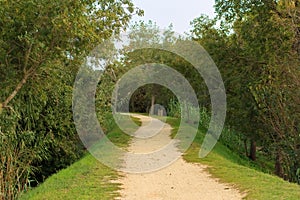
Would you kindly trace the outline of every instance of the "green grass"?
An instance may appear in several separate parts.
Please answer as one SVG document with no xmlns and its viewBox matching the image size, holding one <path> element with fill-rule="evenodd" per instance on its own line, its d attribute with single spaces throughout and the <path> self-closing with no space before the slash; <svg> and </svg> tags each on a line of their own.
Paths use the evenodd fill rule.
<svg viewBox="0 0 300 200">
<path fill-rule="evenodd" d="M 21 195 L 20 200 L 62 200 L 76 200 L 74 199 L 83 200 L 100 200 L 113 199 L 119 196 L 118 190 L 120 189 L 120 184 L 111 182 L 112 180 L 116 180 L 121 176 L 116 171 L 102 164 L 91 155 L 88 152 L 83 158 L 66 169 L 62 170 L 48 178 L 46 181 L 37 187 Z M 119 128 L 115 127 L 108 135 L 108 138 L 117 146 L 125 148 L 128 146 L 131 137 L 123 133 Z M 138 118 L 132 118 L 135 123 L 139 125 L 142 124 Z"/>
<path fill-rule="evenodd" d="M 255 169 L 257 167 L 253 163 L 240 157 L 218 142 L 213 151 L 205 159 L 199 159 L 198 154 L 204 135 L 205 130 L 200 128 L 198 133 L 194 141 L 184 157 L 188 162 L 201 163 L 208 166 L 207 170 L 212 174 L 212 176 L 218 178 L 221 182 L 225 182 L 231 184 L 246 194 L 245 199 L 256 199 L 260 200 L 278 199 L 291 200 L 300 199 L 300 186 L 285 181 L 273 175 L 267 174 Z M 112 199 L 119 196 L 118 190 L 120 189 L 120 185 L 116 183 L 112 183 L 111 180 L 117 180 L 120 176 L 117 172 L 105 166 L 99 162 L 88 153 L 84 158 L 65 169 L 47 179 L 44 183 L 21 196 L 21 200 L 31 199 L 35 200 L 62 199 Z M 130 140 L 130 136 L 123 134 L 119 128 L 114 128 L 107 136 L 118 146 L 126 148 Z M 178 128 L 180 120 L 173 118 L 167 118 L 167 122 L 173 127 L 172 134 L 174 136 Z M 139 126 L 141 122 L 136 118 L 134 120 Z M 187 132 L 190 127 L 185 123 Z"/>
<path fill-rule="evenodd" d="M 189 162 L 200 163 L 208 166 L 207 169 L 212 176 L 218 178 L 221 182 L 225 182 L 233 185 L 242 192 L 246 194 L 245 199 L 255 199 L 260 200 L 278 199 L 291 200 L 300 199 L 300 185 L 289 183 L 275 176 L 261 172 L 262 171 L 256 170 L 255 164 L 242 158 L 228 149 L 228 148 L 223 145 L 218 143 L 210 154 L 205 159 L 201 159 L 197 156 L 204 137 L 205 129 L 200 128 L 196 137 L 191 146 L 185 154 L 184 159 Z M 180 120 L 173 118 L 168 118 L 167 121 L 173 128 L 172 135 L 176 135 Z M 187 124 L 183 125 L 187 127 Z"/>
<path fill-rule="evenodd" d="M 99 162 L 89 154 L 83 158 L 66 169 L 62 170 L 58 173 L 53 175 L 49 178 L 42 184 L 36 188 L 22 195 L 20 199 L 23 200 L 29 199 L 36 200 L 46 200 L 75 199 L 112 199 L 120 195 L 116 191 L 119 189 L 120 185 L 116 183 L 109 182 L 109 180 L 115 180 L 119 177 L 117 173 Z"/>
<path fill-rule="evenodd" d="M 141 120 L 138 118 L 131 116 L 130 117 L 136 125 L 141 126 L 142 124 Z"/>
</svg>

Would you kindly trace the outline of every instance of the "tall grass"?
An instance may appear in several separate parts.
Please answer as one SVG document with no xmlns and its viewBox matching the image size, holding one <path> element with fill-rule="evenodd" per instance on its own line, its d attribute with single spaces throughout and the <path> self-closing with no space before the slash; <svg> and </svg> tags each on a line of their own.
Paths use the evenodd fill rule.
<svg viewBox="0 0 300 200">
<path fill-rule="evenodd" d="M 168 105 L 168 108 L 167 115 L 171 117 L 180 118 L 181 114 L 181 109 L 180 104 L 177 100 L 173 99 L 171 99 Z"/>
<path fill-rule="evenodd" d="M 206 109 L 204 108 L 196 109 L 196 107 L 189 103 L 185 101 L 184 101 L 182 106 L 177 100 L 173 99 L 171 99 L 168 105 L 168 111 L 167 115 L 170 117 L 180 118 L 180 117 L 187 120 L 187 122 L 192 123 L 196 122 L 192 119 L 197 119 L 199 115 L 199 110 L 200 112 L 200 117 L 202 112 L 206 111 Z M 200 123 L 206 123 L 207 119 L 206 116 L 202 116 L 204 117 L 200 119 Z M 201 121 L 202 120 L 204 121 Z"/>
<path fill-rule="evenodd" d="M 17 199 L 21 192 L 27 189 L 31 182 L 30 177 L 35 172 L 36 168 L 32 167 L 32 163 L 41 159 L 41 154 L 44 154 L 39 141 L 36 141 L 35 134 L 31 132 L 27 132 L 17 133 L 15 131 L 3 133 L 0 129 L 0 152 L 1 156 L 0 177 L 0 200 L 10 200 Z"/>
</svg>

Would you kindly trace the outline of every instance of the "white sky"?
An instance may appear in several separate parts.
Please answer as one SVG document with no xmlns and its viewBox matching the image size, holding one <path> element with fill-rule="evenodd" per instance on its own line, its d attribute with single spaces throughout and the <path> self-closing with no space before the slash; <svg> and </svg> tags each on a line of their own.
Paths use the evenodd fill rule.
<svg viewBox="0 0 300 200">
<path fill-rule="evenodd" d="M 135 6 L 143 9 L 145 13 L 143 17 L 134 17 L 132 21 L 137 21 L 142 20 L 146 21 L 151 20 L 157 23 L 157 24 L 161 29 L 168 27 L 172 22 L 174 31 L 182 35 L 185 32 L 189 32 L 190 26 L 190 22 L 194 19 L 202 14 L 205 14 L 211 17 L 215 16 L 213 7 L 214 3 L 214 0 L 132 0 Z"/>
</svg>

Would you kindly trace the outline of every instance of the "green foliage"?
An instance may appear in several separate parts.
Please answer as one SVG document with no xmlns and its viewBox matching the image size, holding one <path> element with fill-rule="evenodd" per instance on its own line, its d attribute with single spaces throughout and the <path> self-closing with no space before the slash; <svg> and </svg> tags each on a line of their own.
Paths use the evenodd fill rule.
<svg viewBox="0 0 300 200">
<path fill-rule="evenodd" d="M 197 70 L 188 62 L 180 56 L 168 51 L 162 49 L 175 47 L 179 44 L 184 43 L 187 38 L 177 37 L 174 32 L 171 24 L 166 30 L 162 31 L 159 28 L 155 23 L 150 21 L 148 22 L 142 22 L 134 24 L 131 28 L 129 36 L 131 41 L 125 49 L 125 54 L 123 62 L 129 69 L 135 67 L 143 67 L 143 65 L 151 63 L 151 64 L 155 65 L 156 63 L 170 67 L 174 69 L 184 76 L 189 82 L 195 91 L 201 105 L 205 106 L 209 106 L 210 102 L 208 96 L 208 91 L 203 79 Z M 170 90 L 157 84 L 148 84 L 138 89 L 133 95 L 131 99 L 131 108 L 133 111 L 148 112 L 150 109 L 152 101 L 155 100 L 156 103 L 164 106 L 168 112 L 177 112 L 175 107 L 170 108 L 172 99 L 176 98 Z M 152 48 L 138 49 L 132 52 L 131 50 L 142 45 L 151 47 Z M 185 48 L 187 52 L 191 51 L 189 46 Z M 134 75 L 137 76 L 145 76 L 145 74 Z M 177 81 L 170 79 L 170 85 L 173 81 Z"/>
<path fill-rule="evenodd" d="M 300 11 L 299 2 L 291 0 L 273 1 L 275 0 L 262 1 L 224 0 L 217 0 L 216 9 L 219 18 L 211 20 L 202 16 L 193 21 L 193 38 L 204 46 L 213 58 L 223 75 L 227 93 L 228 107 L 227 124 L 236 131 L 244 134 L 244 138 L 251 141 L 250 157 L 255 160 L 256 144 L 267 155 L 274 160 L 277 175 L 291 181 L 296 182 L 296 171 L 299 166 L 299 112 L 300 106 L 299 75 L 299 27 L 295 24 L 299 22 Z M 238 151 L 239 147 L 232 147 Z"/>
<path fill-rule="evenodd" d="M 30 186 L 31 182 L 30 178 L 33 173 L 37 171 L 38 168 L 32 167 L 33 162 L 39 162 L 49 156 L 49 152 L 45 149 L 47 148 L 46 144 L 50 142 L 50 138 L 45 136 L 37 137 L 36 136 L 35 132 L 25 130 L 21 132 L 17 133 L 13 127 L 17 125 L 17 121 L 21 117 L 15 113 L 7 115 L 1 115 L 0 117 L 1 121 L 4 120 L 8 122 L 3 126 L 1 126 L 0 133 L 0 151 L 1 156 L 0 177 L 0 185 L 1 189 L 0 198 L 17 198 L 17 194 L 27 188 L 25 186 Z M 8 132 L 2 132 L 2 130 L 6 130 Z"/>
<path fill-rule="evenodd" d="M 19 192 L 27 186 L 33 186 L 58 170 L 67 166 L 80 157 L 82 153 L 82 149 L 75 131 L 72 121 L 71 103 L 72 88 L 66 85 L 68 78 L 65 74 L 65 80 L 59 80 L 56 76 L 63 74 L 53 71 L 53 74 L 47 76 L 47 81 L 41 81 L 45 80 L 43 71 L 41 74 L 40 81 L 28 81 L 27 85 L 19 92 L 18 97 L 13 99 L 11 103 L 14 105 L 13 111 L 5 109 L 1 116 L 0 124 L 3 138 L 7 138 L 2 144 L 3 159 L 16 159 L 17 165 L 8 165 L 3 162 L 2 170 L 4 175 L 10 175 L 6 173 L 10 171 L 15 174 L 15 179 L 5 183 L 13 183 L 13 181 L 22 180 L 18 190 Z M 10 194 L 3 191 L 7 198 L 12 198 L 16 197 L 17 193 Z M 3 184 L 11 187 L 14 188 L 14 185 L 7 184 Z M 15 152 L 19 156 L 14 156 L 11 151 Z M 24 174 L 23 165 L 28 173 Z"/>
<path fill-rule="evenodd" d="M 173 99 L 171 99 L 168 106 L 169 110 L 168 108 L 168 116 L 178 118 L 180 118 L 181 114 L 181 109 L 180 104 L 177 100 Z"/>
<path fill-rule="evenodd" d="M 35 0 L 11 1 L 1 0 L 0 15 L 0 80 L 1 84 L 0 97 L 0 118 L 1 142 L 1 158 L 0 175 L 1 191 L 0 199 L 15 199 L 22 190 L 31 184 L 42 181 L 51 174 L 77 160 L 81 155 L 83 149 L 76 133 L 72 116 L 72 91 L 74 78 L 80 65 L 83 60 L 93 48 L 105 39 L 125 28 L 133 14 L 142 14 L 141 10 L 136 10 L 130 0 L 112 1 L 99 1 L 93 0 L 65 1 Z"/>
</svg>

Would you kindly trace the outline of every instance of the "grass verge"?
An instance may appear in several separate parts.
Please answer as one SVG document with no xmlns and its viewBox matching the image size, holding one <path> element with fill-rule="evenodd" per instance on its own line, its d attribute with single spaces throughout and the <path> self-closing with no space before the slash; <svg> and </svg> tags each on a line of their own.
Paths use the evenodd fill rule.
<svg viewBox="0 0 300 200">
<path fill-rule="evenodd" d="M 199 159 L 198 154 L 206 131 L 202 128 L 200 128 L 194 141 L 184 156 L 184 159 L 189 162 L 200 163 L 208 166 L 207 170 L 213 177 L 218 178 L 221 182 L 225 182 L 231 184 L 245 194 L 245 199 L 255 199 L 259 200 L 274 199 L 278 199 L 291 200 L 300 199 L 300 187 L 299 185 L 287 182 L 275 176 L 261 172 L 255 169 L 255 165 L 249 161 L 242 158 L 228 149 L 228 148 L 223 145 L 218 143 L 210 154 L 205 159 Z M 172 118 L 168 118 L 167 121 L 173 128 L 172 135 L 174 136 L 178 129 L 180 121 L 179 119 Z M 185 123 L 184 126 L 188 126 Z"/>
<path fill-rule="evenodd" d="M 91 155 L 88 152 L 83 158 L 66 169 L 62 170 L 48 178 L 45 182 L 21 195 L 20 200 L 27 200 L 72 200 L 76 199 L 81 200 L 108 200 L 113 199 L 119 196 L 118 190 L 120 190 L 120 184 L 112 182 L 121 176 L 116 171 L 102 164 Z M 124 133 L 116 126 L 112 131 L 107 134 L 108 138 L 116 145 L 120 147 L 126 148 L 130 141 L 131 137 Z M 141 124 L 140 119 L 131 117 L 134 122 L 139 125 Z"/>
</svg>

